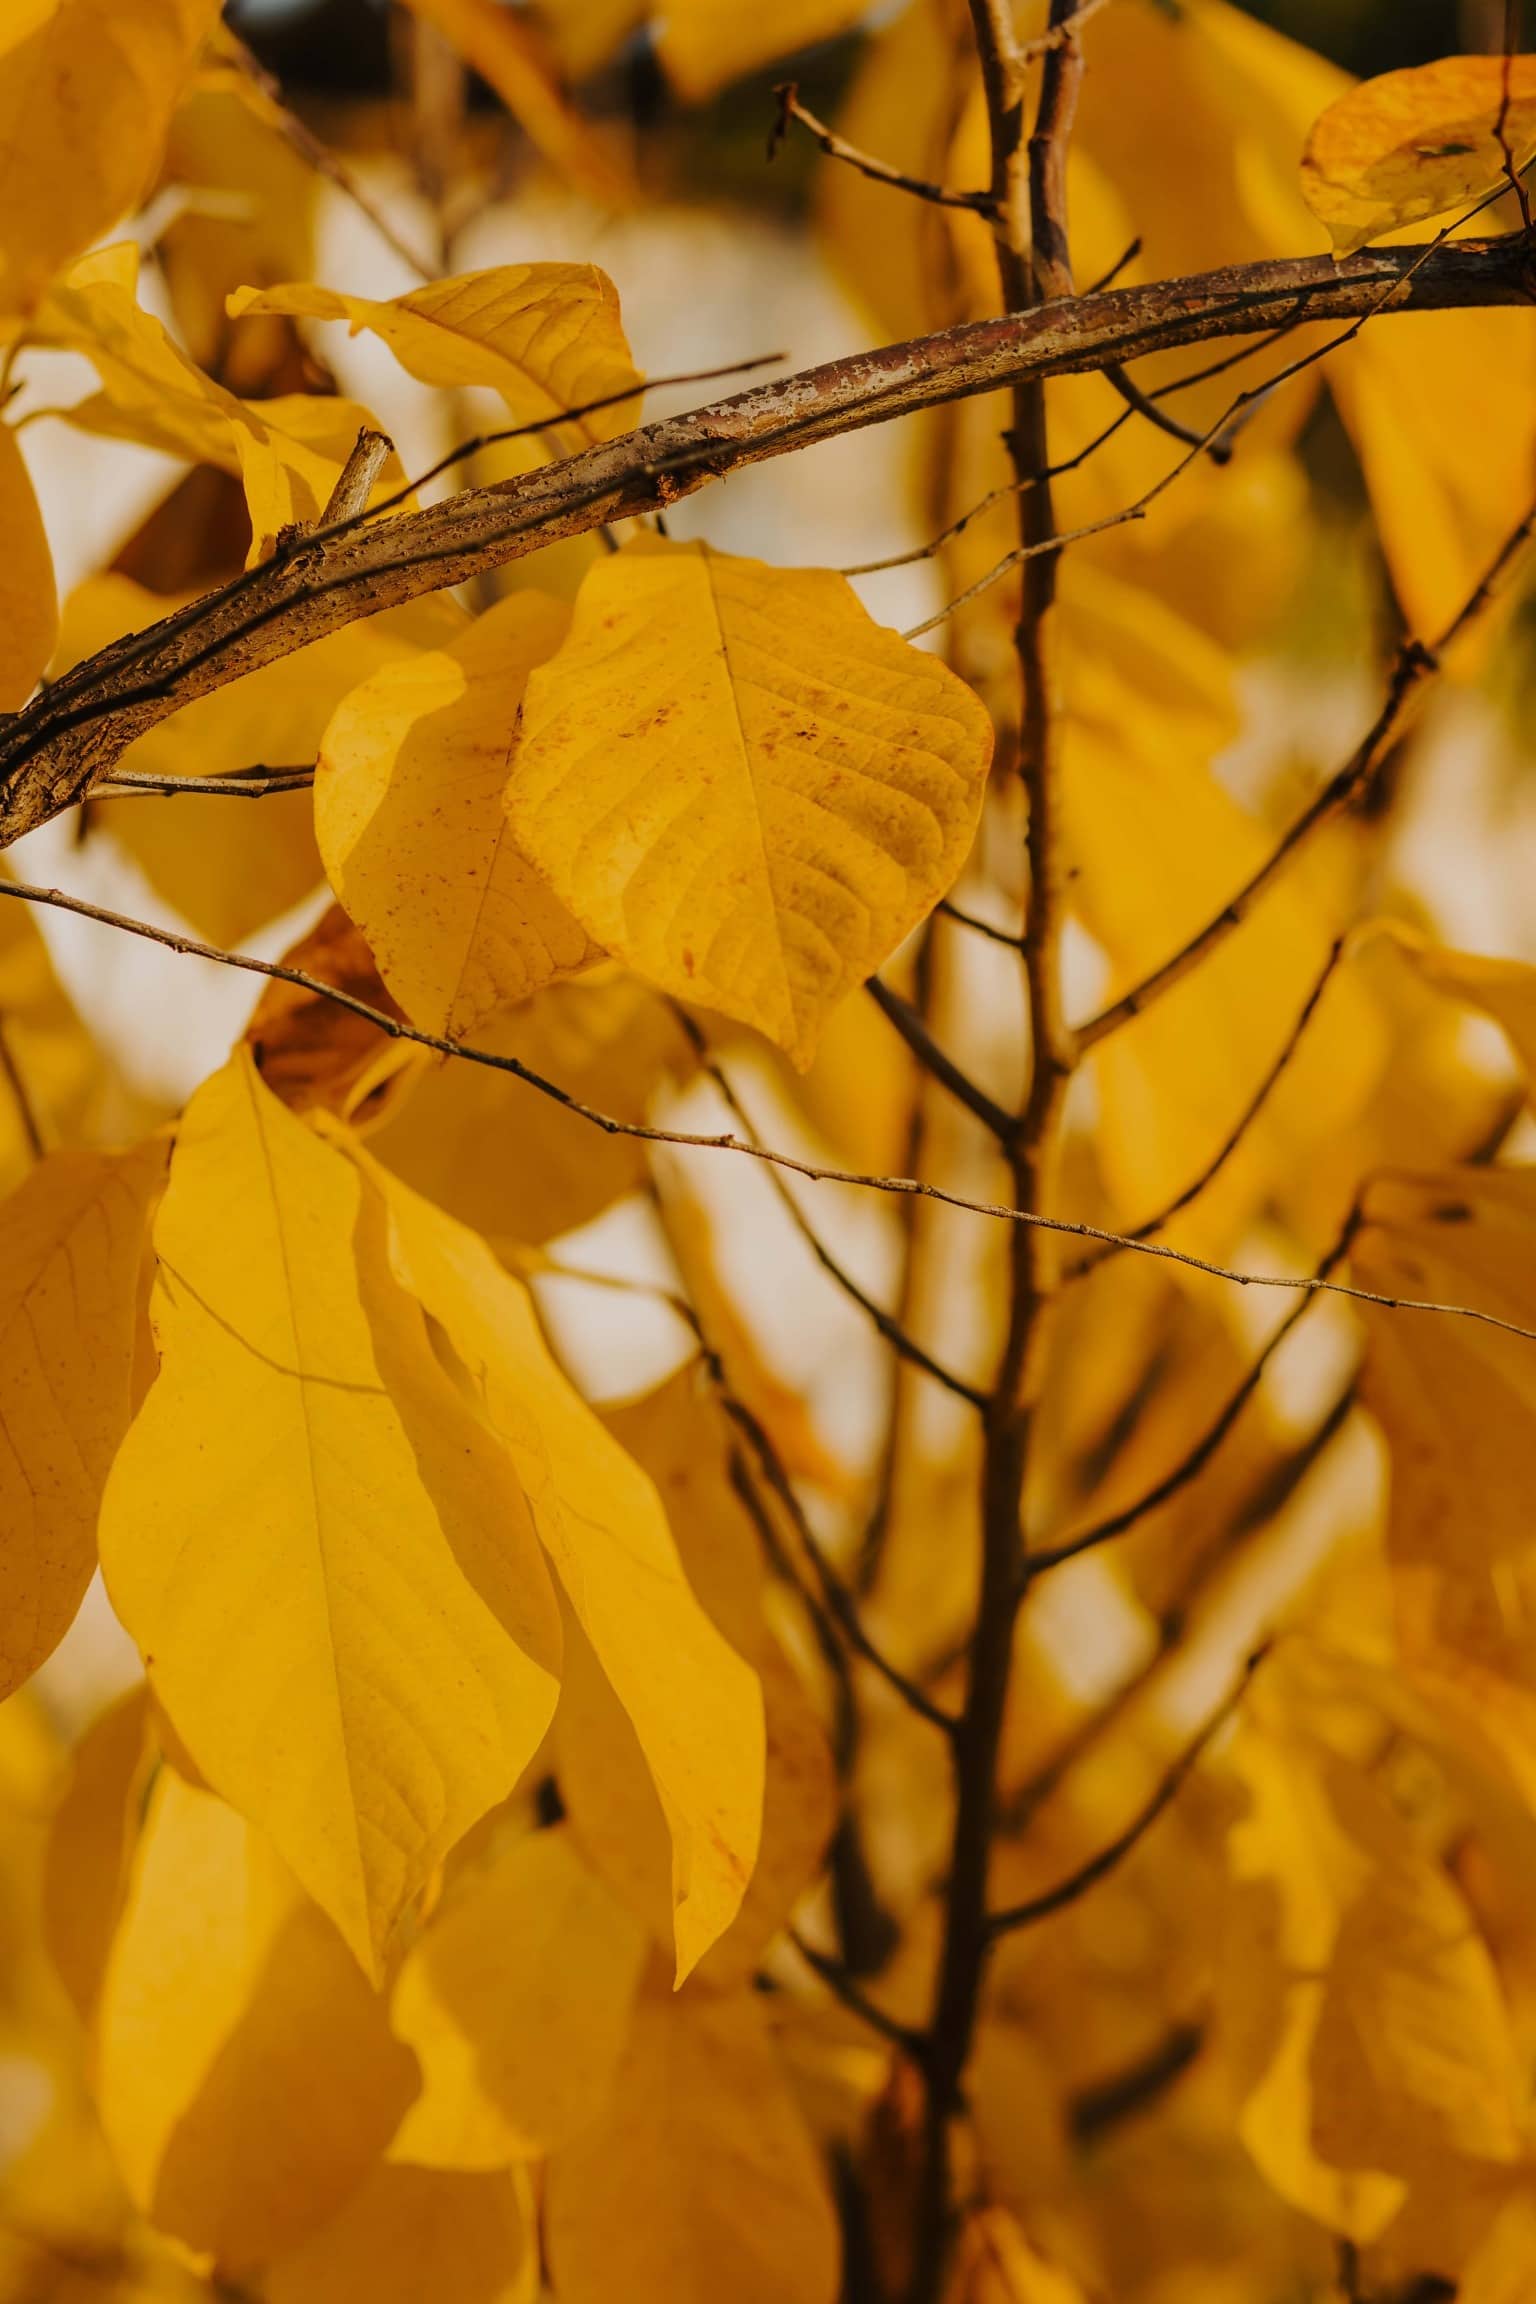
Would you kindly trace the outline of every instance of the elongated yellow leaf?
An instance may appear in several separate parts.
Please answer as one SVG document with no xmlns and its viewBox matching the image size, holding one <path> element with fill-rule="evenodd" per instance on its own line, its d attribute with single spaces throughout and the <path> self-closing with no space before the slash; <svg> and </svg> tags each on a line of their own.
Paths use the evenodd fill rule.
<svg viewBox="0 0 1536 2304">
<path fill-rule="evenodd" d="M 764 1618 L 762 1542 L 733 1487 L 719 1411 L 701 1367 L 683 1368 L 657 1391 L 605 1413 L 608 1428 L 657 1483 L 690 1582 L 717 1629 L 755 1667 L 762 1681 L 766 1730 L 766 1780 L 762 1844 L 742 1910 L 702 1965 L 701 1979 L 716 1987 L 746 1981 L 819 1867 L 837 1822 L 836 1784 L 827 1739 L 792 1666 Z M 581 1644 L 571 1641 L 556 1723 L 559 1782 L 579 1842 L 605 1877 L 666 1943 L 671 1925 L 666 1825 L 636 1741 L 614 1693 Z"/>
<path fill-rule="evenodd" d="M 302 282 L 239 292 L 230 300 L 233 314 L 273 313 L 349 322 L 354 334 L 364 327 L 384 341 L 408 373 L 431 386 L 482 386 L 500 392 L 517 421 L 535 422 L 641 385 L 622 328 L 616 291 L 596 266 L 550 263 L 503 266 L 444 279 L 390 300 L 369 299 Z M 627 399 L 576 421 L 582 439 L 610 438 L 630 428 L 637 419 L 637 401 Z"/>
<path fill-rule="evenodd" d="M 1536 968 L 1527 962 L 1453 950 L 1435 945 L 1397 921 L 1381 922 L 1381 931 L 1406 953 L 1417 970 L 1432 986 L 1488 1015 L 1501 1027 L 1532 1082 L 1536 1085 Z"/>
<path fill-rule="evenodd" d="M 117 1461 L 102 1516 L 101 1545 L 110 1593 L 181 1739 L 209 1783 L 262 1828 L 374 1975 L 396 1919 L 447 1848 L 510 1787 L 542 1737 L 554 1702 L 559 1636 L 548 1579 L 516 1480 L 435 1359 L 417 1306 L 392 1283 L 383 1256 L 381 1204 L 356 1166 L 269 1094 L 244 1050 L 198 1092 L 184 1119 L 154 1239 L 160 1265 L 151 1309 L 161 1371 Z"/>
<path fill-rule="evenodd" d="M 238 474 L 245 487 L 253 529 L 252 559 L 263 557 L 284 525 L 316 521 L 362 428 L 374 426 L 368 411 L 345 399 L 297 394 L 244 402 L 195 367 L 156 319 L 136 302 L 138 251 L 123 242 L 80 259 L 52 286 L 39 308 L 32 332 L 44 344 L 81 353 L 96 368 L 103 390 L 68 411 L 70 421 L 83 428 L 136 441 Z M 389 460 L 375 490 L 394 490 L 403 478 L 396 460 Z"/>
<path fill-rule="evenodd" d="M 108 1472 L 132 1414 L 132 1376 L 149 1203 L 165 1172 L 165 1146 L 148 1145 L 123 1157 L 66 1151 L 48 1157 L 0 1209 L 0 1518 L 6 1534 L 0 1550 L 0 1694 L 8 1694 L 43 1663 L 71 1624 L 95 1569 L 97 1516 Z"/>
<path fill-rule="evenodd" d="M 1536 56 L 1453 56 L 1368 80 L 1331 104 L 1312 129 L 1302 161 L 1302 185 L 1309 204 L 1328 230 L 1339 255 L 1348 253 L 1389 232 L 1442 214 L 1488 193 L 1536 152 Z"/>
<path fill-rule="evenodd" d="M 639 2005 L 607 2114 L 549 2163 L 546 2231 L 551 2281 L 565 2304 L 692 2304 L 831 2304 L 838 2288 L 838 2231 L 826 2183 L 766 2032 L 759 2003 L 749 1991 L 718 1997 L 695 1987 L 672 1999 L 653 1985 Z"/>
<path fill-rule="evenodd" d="M 156 1782 L 125 1908 L 107 1968 L 97 2023 L 97 2087 L 103 2120 L 130 2191 L 155 2222 L 232 2270 L 245 2268 L 298 2241 L 338 2208 L 384 2145 L 416 2089 L 415 2061 L 389 2035 L 382 2005 L 369 1990 L 332 1925 L 296 1888 L 267 1845 L 231 1808 L 163 1768 Z"/>
<path fill-rule="evenodd" d="M 594 567 L 583 583 L 566 645 L 530 677 L 507 803 L 521 845 L 595 940 L 664 989 L 755 1026 L 804 1066 L 831 1005 L 871 975 L 959 873 L 976 825 L 992 747 L 991 725 L 979 701 L 941 664 L 873 623 L 844 579 L 826 570 L 786 571 L 683 544 L 629 550 Z"/>
<path fill-rule="evenodd" d="M 371 2304 L 420 2304 L 431 2296 L 456 2304 L 536 2304 L 540 2289 L 532 2203 L 526 2176 L 466 2173 L 389 2162 L 376 2168 L 337 2216 L 300 2249 L 273 2266 L 263 2285 L 268 2304 L 340 2304 L 353 2298 Z"/>
<path fill-rule="evenodd" d="M 556 1828 L 506 1843 L 456 1886 L 406 1960 L 393 1998 L 392 2021 L 396 2035 L 417 2052 L 424 2086 L 391 2149 L 395 2158 L 437 2167 L 494 2168 L 562 2146 L 597 2116 L 611 2087 L 647 1954 L 646 1935 L 577 1854 L 568 1832 Z"/>
<path fill-rule="evenodd" d="M 509 756 L 528 672 L 555 651 L 569 623 L 568 610 L 538 592 L 522 591 L 489 610 L 452 648 L 384 669 L 346 697 L 324 732 L 315 789 L 315 828 L 331 885 L 373 949 L 383 978 L 407 1014 L 422 1027 L 457 1038 L 468 1035 L 494 1009 L 526 999 L 545 984 L 598 958 L 586 934 L 519 851 L 502 804 Z"/>
<path fill-rule="evenodd" d="M 489 1426 L 505 1445 L 568 1600 L 639 1740 L 671 1831 L 673 1911 L 679 1981 L 727 1928 L 739 1910 L 758 1854 L 764 1797 L 763 1707 L 756 1674 L 717 1632 L 689 1587 L 655 1487 L 577 1394 L 547 1348 L 528 1291 L 502 1268 L 482 1242 L 358 1155 L 383 1182 L 390 1208 L 390 1254 L 395 1272 L 450 1340 Z"/>
<path fill-rule="evenodd" d="M 660 16 L 658 50 L 674 84 L 691 102 L 708 98 L 733 79 L 852 28 L 869 10 L 869 0 L 781 0 L 772 9 L 720 4 L 720 0 L 672 0 L 670 6 L 652 11 Z"/>
<path fill-rule="evenodd" d="M 52 557 L 31 481 L 11 427 L 0 421 L 0 533 L 5 539 L 4 559 L 0 563 L 0 711 L 16 710 L 26 701 L 52 653 L 57 633 L 58 613 Z"/>
<path fill-rule="evenodd" d="M 219 0 L 9 0 L 0 23 L 0 311 L 26 308 L 60 265 L 112 225 L 148 189 L 175 102 L 203 39 L 219 19 Z"/>
</svg>

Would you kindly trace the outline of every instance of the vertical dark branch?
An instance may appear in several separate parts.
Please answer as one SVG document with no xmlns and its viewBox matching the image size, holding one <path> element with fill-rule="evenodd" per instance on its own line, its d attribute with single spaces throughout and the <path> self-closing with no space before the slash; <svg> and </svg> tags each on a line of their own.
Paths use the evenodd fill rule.
<svg viewBox="0 0 1536 2304">
<path fill-rule="evenodd" d="M 987 1409 L 981 1504 L 982 1561 L 978 1608 L 970 1646 L 966 1703 L 955 1740 L 956 1806 L 940 1970 L 930 2031 L 925 2121 L 917 2193 L 911 2304 L 932 2304 L 941 2291 L 952 2235 L 951 2127 L 974 2034 L 989 1951 L 987 1883 L 995 1820 L 997 1763 L 1012 1662 L 1022 1554 L 1022 1510 L 1042 1311 L 1055 1287 L 1057 1259 L 1052 1236 L 1022 1226 L 1009 1248 L 1009 1325 Z M 1050 649 L 1056 555 L 1038 552 L 1024 559 L 1016 652 L 1020 678 L 1019 767 L 1026 793 L 1029 912 L 1021 947 L 1032 1049 L 1031 1089 L 1006 1139 L 1018 1205 L 1037 1210 L 1050 1202 L 1060 1110 L 1075 1056 L 1061 1001 L 1059 930 L 1061 880 Z M 990 124 L 996 249 L 1003 303 L 1012 312 L 1071 294 L 1065 199 L 1066 151 L 1083 69 L 1072 27 L 1076 0 L 1053 0 L 1034 131 L 1025 134 L 1026 60 L 1018 45 L 1007 0 L 970 0 Z M 1020 483 L 1050 469 L 1043 383 L 1032 381 L 1014 389 L 1008 447 Z M 1039 480 L 1018 495 L 1021 547 L 1036 548 L 1056 534 L 1051 484 Z"/>
</svg>

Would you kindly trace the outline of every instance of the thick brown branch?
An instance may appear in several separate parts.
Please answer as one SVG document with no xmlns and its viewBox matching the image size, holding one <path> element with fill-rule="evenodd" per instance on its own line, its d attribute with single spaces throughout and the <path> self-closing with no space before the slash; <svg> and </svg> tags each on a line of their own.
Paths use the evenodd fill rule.
<svg viewBox="0 0 1536 2304">
<path fill-rule="evenodd" d="M 653 512 L 738 468 L 923 409 L 1028 380 L 1098 370 L 1158 350 L 1300 322 L 1354 320 L 1381 309 L 1428 309 L 1522 303 L 1530 300 L 1528 245 L 1517 234 L 1495 242 L 1368 251 L 1337 264 L 1327 256 L 1239 267 L 1179 281 L 1116 290 L 989 319 L 828 364 L 649 426 L 498 487 L 464 491 L 441 504 L 388 521 L 362 521 L 288 540 L 261 568 L 73 668 L 0 729 L 0 846 L 75 803 L 136 737 L 185 703 L 346 624 L 617 520 Z"/>
</svg>

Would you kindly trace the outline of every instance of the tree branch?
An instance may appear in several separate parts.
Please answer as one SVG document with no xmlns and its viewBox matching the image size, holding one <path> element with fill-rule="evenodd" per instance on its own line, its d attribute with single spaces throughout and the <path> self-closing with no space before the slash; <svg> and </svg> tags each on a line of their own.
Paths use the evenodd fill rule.
<svg viewBox="0 0 1536 2304">
<path fill-rule="evenodd" d="M 739 468 L 935 405 L 1054 375 L 1095 371 L 1158 350 L 1310 321 L 1356 320 L 1376 312 L 1527 303 L 1531 294 L 1528 245 L 1519 234 L 1491 242 L 1365 251 L 1338 264 L 1326 256 L 1238 267 L 1178 281 L 1121 289 L 978 322 L 829 363 L 629 434 L 499 486 L 463 491 L 443 503 L 390 520 L 364 519 L 286 540 L 267 563 L 72 669 L 0 727 L 0 846 L 77 802 L 136 738 L 185 703 L 347 624 L 611 522 L 654 512 Z"/>
<path fill-rule="evenodd" d="M 1258 1667 L 1269 1652 L 1268 1643 L 1250 1656 L 1235 1686 L 1166 1773 L 1151 1798 L 1119 1835 L 1076 1871 L 1040 1895 L 992 1914 L 989 1925 L 993 1938 L 1033 1925 L 1078 1901 L 1117 1867 L 1169 1808 L 1211 1741 L 1238 1708 Z"/>
</svg>

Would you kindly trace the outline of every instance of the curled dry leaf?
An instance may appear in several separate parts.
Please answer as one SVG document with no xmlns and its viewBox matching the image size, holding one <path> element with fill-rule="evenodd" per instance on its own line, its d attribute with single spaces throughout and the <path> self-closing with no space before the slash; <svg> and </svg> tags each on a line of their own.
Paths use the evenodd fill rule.
<svg viewBox="0 0 1536 2304">
<path fill-rule="evenodd" d="M 1536 56 L 1454 56 L 1370 79 L 1329 106 L 1311 131 L 1302 162 L 1302 183 L 1308 203 L 1330 233 L 1336 253 L 1343 255 L 1398 229 L 1433 218 L 1485 195 L 1536 153 Z"/>
</svg>

